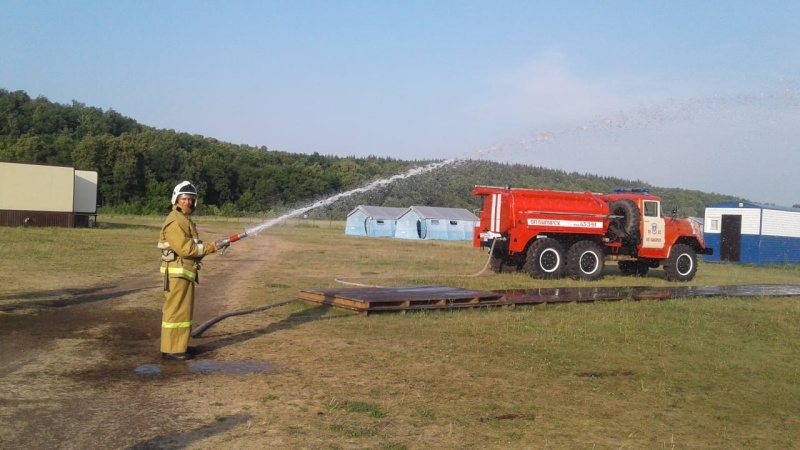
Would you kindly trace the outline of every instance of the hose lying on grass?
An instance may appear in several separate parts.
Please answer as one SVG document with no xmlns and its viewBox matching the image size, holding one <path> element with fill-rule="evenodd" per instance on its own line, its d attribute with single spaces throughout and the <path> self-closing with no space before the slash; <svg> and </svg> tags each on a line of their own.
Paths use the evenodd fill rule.
<svg viewBox="0 0 800 450">
<path fill-rule="evenodd" d="M 191 337 L 194 338 L 200 337 L 206 330 L 218 322 L 226 318 L 239 315 L 243 315 L 261 311 L 275 307 L 289 304 L 297 299 L 291 299 L 270 304 L 251 309 L 228 312 L 215 317 L 207 321 L 196 328 L 191 333 Z"/>
<path fill-rule="evenodd" d="M 266 305 L 259 307 L 246 310 L 234 311 L 222 314 L 207 321 L 196 328 L 190 334 L 192 338 L 198 338 L 209 328 L 218 322 L 229 317 L 253 313 L 279 306 L 285 305 L 296 300 L 292 299 Z M 470 275 L 441 275 L 445 277 L 476 277 L 482 274 L 489 267 L 496 240 L 494 240 L 489 251 L 489 256 L 485 264 L 481 270 L 474 274 Z M 383 286 L 369 285 L 345 281 L 345 278 L 338 277 L 333 280 L 339 283 L 365 287 L 381 287 Z M 363 277 L 349 277 L 350 279 L 355 278 L 365 278 Z"/>
<path fill-rule="evenodd" d="M 489 256 L 486 262 L 481 270 L 476 273 L 469 275 L 437 275 L 441 277 L 460 278 L 471 278 L 479 276 L 490 266 L 491 260 L 495 244 L 497 241 L 496 239 L 492 241 L 492 244 L 489 250 Z M 346 281 L 344 280 L 353 279 L 363 279 L 368 277 L 360 276 L 362 277 L 338 277 L 334 278 L 334 281 L 343 284 L 352 285 L 362 287 L 383 287 L 385 286 L 362 284 L 354 282 Z"/>
</svg>

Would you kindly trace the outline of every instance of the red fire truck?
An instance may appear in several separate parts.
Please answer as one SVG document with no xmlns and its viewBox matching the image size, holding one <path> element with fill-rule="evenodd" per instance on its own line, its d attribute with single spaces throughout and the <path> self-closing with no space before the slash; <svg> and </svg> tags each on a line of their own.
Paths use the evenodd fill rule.
<svg viewBox="0 0 800 450">
<path fill-rule="evenodd" d="M 697 254 L 710 254 L 711 249 L 705 248 L 701 224 L 685 219 L 678 219 L 674 213 L 670 218 L 662 215 L 660 198 L 652 195 L 645 189 L 617 190 L 611 194 L 483 186 L 477 186 L 472 190 L 472 195 L 483 197 L 479 223 L 474 232 L 474 246 L 491 249 L 491 267 L 496 272 L 524 271 L 534 278 L 553 279 L 567 275 L 574 279 L 595 280 L 602 278 L 605 261 L 616 261 L 622 274 L 644 276 L 652 268 L 663 266 L 666 279 L 672 281 L 688 281 L 694 278 L 697 268 Z"/>
</svg>

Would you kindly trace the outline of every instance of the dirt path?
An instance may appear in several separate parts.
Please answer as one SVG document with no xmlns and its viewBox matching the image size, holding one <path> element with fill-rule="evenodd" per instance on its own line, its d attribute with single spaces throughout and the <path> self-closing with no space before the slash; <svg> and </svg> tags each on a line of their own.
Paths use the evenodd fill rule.
<svg viewBox="0 0 800 450">
<path fill-rule="evenodd" d="M 158 273 L 149 271 L 126 279 L 112 285 L 66 289 L 61 292 L 31 293 L 19 307 L 0 312 L 0 424 L 0 448 L 52 449 L 123 448 L 183 448 L 193 441 L 241 424 L 245 417 L 228 417 L 197 428 L 192 406 L 198 404 L 196 385 L 198 375 L 186 372 L 186 364 L 161 364 L 159 352 L 160 309 L 163 298 Z M 194 321 L 196 325 L 223 312 L 242 308 L 239 301 L 252 283 L 290 245 L 261 237 L 234 249 L 225 255 L 211 255 L 202 270 Z M 134 368 L 147 364 L 160 365 L 163 373 L 156 377 L 143 377 L 134 373 Z M 200 348 L 208 358 L 231 342 L 202 342 Z M 37 302 L 37 296 L 47 300 Z"/>
</svg>

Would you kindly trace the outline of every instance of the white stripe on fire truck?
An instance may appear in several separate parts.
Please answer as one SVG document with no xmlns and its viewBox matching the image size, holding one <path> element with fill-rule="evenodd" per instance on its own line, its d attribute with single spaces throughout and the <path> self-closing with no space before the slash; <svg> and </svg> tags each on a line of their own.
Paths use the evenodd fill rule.
<svg viewBox="0 0 800 450">
<path fill-rule="evenodd" d="M 500 232 L 500 212 L 502 197 L 500 194 L 493 194 L 493 198 L 492 215 L 491 219 L 492 229 L 489 231 Z"/>
</svg>

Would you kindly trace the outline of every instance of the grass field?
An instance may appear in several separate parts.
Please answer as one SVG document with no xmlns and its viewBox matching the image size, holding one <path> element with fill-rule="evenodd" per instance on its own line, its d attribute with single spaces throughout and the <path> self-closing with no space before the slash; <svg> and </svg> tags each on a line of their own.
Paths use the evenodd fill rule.
<svg viewBox="0 0 800 450">
<path fill-rule="evenodd" d="M 232 352 L 238 358 L 270 359 L 283 369 L 273 374 L 198 378 L 192 392 L 197 417 L 247 417 L 246 423 L 192 444 L 189 448 L 325 448 L 329 449 L 518 448 L 799 448 L 800 436 L 800 298 L 723 298 L 620 302 L 363 316 L 300 301 L 284 307 L 221 322 L 219 336 L 264 329 L 265 324 L 282 323 L 269 332 L 255 331 Z M 421 242 L 345 236 L 343 222 L 294 221 L 270 229 L 252 240 L 281 243 L 280 263 L 248 282 L 235 302 L 240 309 L 293 298 L 301 289 L 339 287 L 336 278 L 377 285 L 437 284 L 474 289 L 520 289 L 547 286 L 671 286 L 657 269 L 644 278 L 622 277 L 610 263 L 605 278 L 599 282 L 539 281 L 520 274 L 477 274 L 488 256 L 465 242 Z M 64 288 L 63 276 L 70 276 L 71 286 L 101 283 L 129 273 L 145 273 L 158 264 L 155 243 L 161 218 L 100 217 L 100 229 L 0 229 L 4 249 L 0 265 L 1 302 L 14 301 L 14 293 Z M 800 268 L 793 266 L 763 267 L 701 263 L 693 285 L 800 283 Z M 253 223 L 196 218 L 206 240 L 238 232 Z M 222 277 L 211 260 L 203 270 L 207 277 Z M 24 276 L 28 267 L 36 267 L 37 277 Z"/>
</svg>

